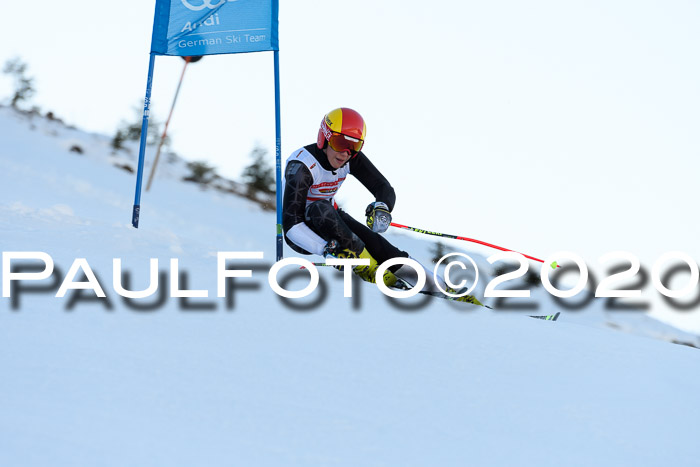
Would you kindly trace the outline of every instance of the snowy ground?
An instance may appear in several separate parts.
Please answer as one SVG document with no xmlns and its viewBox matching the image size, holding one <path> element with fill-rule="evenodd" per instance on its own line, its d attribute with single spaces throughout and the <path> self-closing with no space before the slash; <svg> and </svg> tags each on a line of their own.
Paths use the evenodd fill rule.
<svg viewBox="0 0 700 467">
<path fill-rule="evenodd" d="M 399 309 L 370 284 L 355 283 L 353 298 L 342 298 L 342 276 L 334 270 L 320 268 L 326 294 L 317 293 L 299 303 L 284 303 L 267 285 L 267 272 L 274 259 L 274 217 L 249 201 L 178 181 L 184 169 L 176 164 L 164 167 L 152 192 L 143 196 L 141 229 L 129 226 L 135 176 L 113 165 L 133 162 L 128 155 L 110 156 L 107 136 L 91 135 L 0 109 L 0 187 L 0 239 L 3 251 L 42 251 L 51 254 L 58 271 L 37 290 L 14 290 L 15 297 L 0 300 L 0 465 L 616 465 L 697 465 L 700 453 L 694 429 L 700 413 L 699 350 L 666 342 L 671 339 L 697 344 L 697 339 L 635 312 L 609 314 L 596 302 L 577 312 L 564 312 L 556 324 L 525 317 L 533 310 L 500 312 L 435 299 Z M 150 310 L 122 300 L 112 287 L 112 258 L 121 258 L 135 289 L 147 287 L 148 258 L 157 258 L 165 280 L 159 291 L 167 291 L 169 258 L 178 258 L 189 289 L 208 289 L 209 297 L 189 300 L 147 298 Z M 252 278 L 235 280 L 230 299 L 216 299 L 216 251 L 263 251 L 265 260 L 241 262 L 256 266 Z M 74 258 L 86 258 L 108 297 L 97 301 L 91 291 L 70 291 L 64 299 L 53 297 Z M 425 239 L 412 234 L 392 234 L 391 239 L 423 261 L 430 257 Z M 538 315 L 562 310 L 539 287 L 532 290 Z M 302 288 L 306 283 L 304 276 L 290 281 L 288 288 Z M 82 146 L 83 155 L 68 151 L 74 145 Z M 484 266 L 484 258 L 470 252 Z"/>
</svg>

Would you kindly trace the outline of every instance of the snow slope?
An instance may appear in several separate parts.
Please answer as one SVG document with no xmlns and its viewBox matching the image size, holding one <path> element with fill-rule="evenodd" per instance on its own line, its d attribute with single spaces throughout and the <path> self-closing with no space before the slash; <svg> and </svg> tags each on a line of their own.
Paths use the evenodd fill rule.
<svg viewBox="0 0 700 467">
<path fill-rule="evenodd" d="M 353 298 L 342 298 L 342 275 L 328 268 L 319 270 L 326 290 L 292 303 L 282 301 L 267 285 L 267 273 L 274 257 L 274 217 L 250 201 L 178 181 L 183 169 L 177 161 L 161 172 L 153 191 L 143 196 L 141 229 L 129 227 L 135 176 L 112 165 L 130 162 L 129 156 L 110 156 L 107 139 L 0 109 L 0 187 L 0 239 L 3 251 L 43 251 L 50 254 L 61 274 L 40 283 L 46 291 L 14 291 L 17 301 L 0 298 L 0 465 L 623 465 L 697 465 L 700 452 L 694 430 L 700 411 L 699 351 L 648 337 L 695 339 L 637 313 L 609 315 L 596 303 L 577 313 L 564 313 L 557 323 L 528 319 L 525 312 L 497 312 L 436 299 L 410 310 L 397 308 L 372 285 L 355 282 Z M 159 288 L 167 292 L 169 258 L 178 258 L 190 289 L 208 289 L 209 298 L 181 300 L 171 298 L 148 309 L 136 309 L 115 294 L 112 284 L 112 258 L 121 258 L 135 289 L 148 286 L 148 258 L 157 258 L 166 280 Z M 216 251 L 264 251 L 264 261 L 241 261 L 255 266 L 252 278 L 235 280 L 230 300 L 216 298 Z M 97 301 L 91 291 L 70 292 L 62 299 L 53 296 L 74 258 L 86 258 L 108 297 Z M 395 233 L 391 239 L 421 260 L 430 258 L 424 237 Z M 532 290 L 541 314 L 558 310 L 538 288 Z M 289 280 L 289 289 L 306 285 L 305 273 Z M 68 151 L 76 143 L 84 149 L 83 155 Z M 486 260 L 471 252 L 482 268 Z M 611 322 L 629 334 L 608 328 Z M 156 304 L 157 296 L 142 301 Z"/>
</svg>

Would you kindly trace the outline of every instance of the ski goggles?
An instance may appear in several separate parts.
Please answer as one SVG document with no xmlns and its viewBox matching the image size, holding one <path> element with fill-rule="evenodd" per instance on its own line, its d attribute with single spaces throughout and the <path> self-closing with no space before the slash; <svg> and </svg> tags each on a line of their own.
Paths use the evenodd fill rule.
<svg viewBox="0 0 700 467">
<path fill-rule="evenodd" d="M 363 140 L 351 137 L 343 134 L 337 133 L 333 133 L 328 140 L 328 144 L 334 151 L 343 153 L 341 152 L 349 151 L 352 156 L 356 155 L 361 149 L 363 145 Z"/>
</svg>

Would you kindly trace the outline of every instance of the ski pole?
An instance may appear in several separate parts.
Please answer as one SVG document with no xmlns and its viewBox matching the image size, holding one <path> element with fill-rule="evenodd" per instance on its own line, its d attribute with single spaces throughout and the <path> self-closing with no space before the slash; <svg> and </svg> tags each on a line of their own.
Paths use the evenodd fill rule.
<svg viewBox="0 0 700 467">
<path fill-rule="evenodd" d="M 466 241 L 475 243 L 503 251 L 508 251 L 520 254 L 527 258 L 543 263 L 544 263 L 544 260 L 509 249 L 492 244 L 482 241 L 470 238 L 424 230 L 392 222 L 390 225 L 393 227 L 404 229 L 424 234 L 446 238 Z M 560 267 L 557 264 L 556 267 Z"/>
</svg>

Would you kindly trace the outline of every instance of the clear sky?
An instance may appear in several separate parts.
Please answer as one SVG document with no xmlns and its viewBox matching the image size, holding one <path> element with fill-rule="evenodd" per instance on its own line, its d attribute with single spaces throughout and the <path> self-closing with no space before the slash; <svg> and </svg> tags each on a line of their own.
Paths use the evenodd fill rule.
<svg viewBox="0 0 700 467">
<path fill-rule="evenodd" d="M 391 181 L 399 196 L 393 219 L 416 227 L 477 238 L 543 258 L 557 250 L 573 250 L 595 269 L 602 253 L 624 249 L 637 255 L 648 272 L 663 252 L 680 249 L 700 261 L 697 182 L 700 164 L 697 134 L 700 127 L 700 61 L 696 60 L 700 36 L 700 3 L 689 1 L 438 1 L 356 0 L 352 2 L 283 0 L 280 6 L 280 37 L 283 155 L 314 141 L 322 114 L 338 106 L 352 107 L 364 114 L 368 127 L 366 152 Z M 4 6 L 0 62 L 17 55 L 28 63 L 38 91 L 33 102 L 82 128 L 112 134 L 121 120 L 132 120 L 145 90 L 154 0 L 105 2 L 39 0 L 31 3 L 12 2 Z M 274 115 L 272 53 L 206 57 L 188 69 L 170 132 L 175 150 L 187 159 L 210 161 L 224 175 L 238 177 L 257 141 L 274 153 Z M 153 111 L 158 119 L 166 118 L 183 63 L 178 57 L 158 57 L 154 76 Z M 371 198 L 358 184 L 350 181 L 338 198 L 358 218 Z M 700 309 L 691 315 L 666 310 L 666 317 L 700 324 Z M 10 95 L 10 79 L 0 76 L 0 96 Z M 659 299 L 650 282 L 642 291 L 656 304 Z"/>
</svg>

